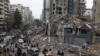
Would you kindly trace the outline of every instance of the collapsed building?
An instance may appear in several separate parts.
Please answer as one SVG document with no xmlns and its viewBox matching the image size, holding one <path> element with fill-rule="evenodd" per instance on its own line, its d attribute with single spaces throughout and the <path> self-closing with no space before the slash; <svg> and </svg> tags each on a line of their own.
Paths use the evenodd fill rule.
<svg viewBox="0 0 100 56">
<path fill-rule="evenodd" d="M 72 16 L 72 18 L 66 20 L 65 18 L 64 20 L 64 15 L 66 19 L 67 18 L 69 17 L 66 17 L 66 14 L 61 14 L 63 15 L 58 15 L 52 18 L 59 18 L 56 20 L 51 21 L 53 22 L 52 24 L 51 22 L 51 27 L 54 22 L 55 26 L 56 26 L 55 33 L 58 37 L 59 39 L 59 41 L 60 43 L 69 44 L 77 45 L 90 44 L 94 42 L 93 35 L 93 31 L 91 26 L 87 23 L 79 19 L 75 16 Z M 52 30 L 54 27 L 53 25 L 53 27 Z"/>
</svg>

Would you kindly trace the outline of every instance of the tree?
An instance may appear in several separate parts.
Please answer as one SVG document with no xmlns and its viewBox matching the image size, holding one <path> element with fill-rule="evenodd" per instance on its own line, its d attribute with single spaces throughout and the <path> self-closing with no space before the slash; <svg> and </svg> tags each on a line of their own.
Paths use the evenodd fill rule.
<svg viewBox="0 0 100 56">
<path fill-rule="evenodd" d="M 13 27 L 16 28 L 20 28 L 20 26 L 22 22 L 22 18 L 21 14 L 17 8 L 14 14 L 14 22 Z"/>
<path fill-rule="evenodd" d="M 43 22 L 40 20 L 39 19 L 35 19 L 33 23 L 33 25 L 38 27 L 41 26 L 42 26 Z"/>
<path fill-rule="evenodd" d="M 14 19 L 12 15 L 10 13 L 6 19 L 7 27 L 8 31 L 11 29 L 14 23 Z"/>
</svg>

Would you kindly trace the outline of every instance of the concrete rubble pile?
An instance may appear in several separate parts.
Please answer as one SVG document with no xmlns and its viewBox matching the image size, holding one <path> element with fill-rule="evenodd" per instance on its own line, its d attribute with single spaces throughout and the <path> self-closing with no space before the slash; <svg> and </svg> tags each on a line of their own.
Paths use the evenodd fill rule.
<svg viewBox="0 0 100 56">
<path fill-rule="evenodd" d="M 96 44 L 89 46 L 88 52 L 89 51 L 92 53 L 98 53 L 100 56 L 100 45 L 99 44 Z"/>
</svg>

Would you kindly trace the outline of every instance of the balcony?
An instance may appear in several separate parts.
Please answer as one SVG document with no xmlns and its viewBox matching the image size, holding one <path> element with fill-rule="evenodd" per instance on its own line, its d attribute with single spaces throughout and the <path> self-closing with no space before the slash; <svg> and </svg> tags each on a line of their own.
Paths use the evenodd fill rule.
<svg viewBox="0 0 100 56">
<path fill-rule="evenodd" d="M 4 7 L 8 7 L 8 5 L 4 5 Z"/>
<path fill-rule="evenodd" d="M 84 0 L 80 0 L 80 3 L 86 3 L 86 1 Z"/>
<path fill-rule="evenodd" d="M 4 18 L 4 15 L 0 15 L 0 18 Z"/>
<path fill-rule="evenodd" d="M 9 17 L 7 16 L 6 14 L 5 18 Z"/>
<path fill-rule="evenodd" d="M 4 22 L 0 22 L 0 26 L 2 24 L 6 24 Z"/>
<path fill-rule="evenodd" d="M 3 2 L 6 3 L 8 3 L 8 1 Z"/>
<path fill-rule="evenodd" d="M 3 26 L 0 26 L 0 28 L 3 28 Z"/>
<path fill-rule="evenodd" d="M 4 9 L 3 8 L 3 6 L 0 6 L 0 8 Z"/>
<path fill-rule="evenodd" d="M 81 5 L 80 8 L 85 9 L 87 7 L 85 5 Z"/>
<path fill-rule="evenodd" d="M 1 1 L 0 4 L 3 4 Z"/>
</svg>

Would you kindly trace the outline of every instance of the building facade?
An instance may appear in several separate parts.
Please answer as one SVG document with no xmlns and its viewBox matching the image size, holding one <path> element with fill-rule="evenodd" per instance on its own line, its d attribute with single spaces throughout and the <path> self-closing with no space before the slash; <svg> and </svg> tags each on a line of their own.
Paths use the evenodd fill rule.
<svg viewBox="0 0 100 56">
<path fill-rule="evenodd" d="M 99 24 L 100 20 L 100 0 L 94 0 L 93 3 L 93 19 L 96 21 L 94 22 L 98 22 Z"/>
<path fill-rule="evenodd" d="M 1 33 L 3 29 L 4 30 L 7 28 L 5 20 L 6 20 L 7 17 L 8 19 L 9 11 L 9 0 L 0 0 L 0 31 Z"/>
<path fill-rule="evenodd" d="M 43 11 L 43 17 L 45 21 L 45 24 L 50 17 L 50 0 L 44 0 L 44 3 L 43 8 L 44 6 Z"/>
<path fill-rule="evenodd" d="M 81 25 L 80 23 L 80 25 L 75 27 L 75 25 L 71 24 L 67 24 L 66 26 L 65 24 L 64 31 L 64 43 L 67 44 L 65 43 L 70 44 L 72 44 L 81 46 L 85 44 L 91 44 L 93 40 L 93 34 L 92 30 L 87 27 L 86 25 Z"/>
<path fill-rule="evenodd" d="M 79 0 L 78 3 L 78 15 L 83 15 L 85 13 L 86 9 L 86 5 L 84 4 L 86 4 L 86 0 Z"/>
<path fill-rule="evenodd" d="M 33 22 L 33 19 L 32 12 L 29 7 L 26 7 L 20 4 L 11 4 L 10 7 L 10 12 L 13 16 L 17 8 L 22 16 L 22 23 L 25 24 L 29 24 Z"/>
<path fill-rule="evenodd" d="M 86 9 L 86 4 L 85 6 L 86 2 L 85 0 L 44 0 L 44 11 L 43 9 L 44 19 L 47 20 L 51 18 L 51 17 L 59 14 L 66 14 L 69 15 L 67 14 L 74 15 L 83 15 L 83 13 L 84 13 Z"/>
<path fill-rule="evenodd" d="M 10 13 L 12 14 L 16 13 L 15 12 L 17 8 L 22 15 L 23 13 L 23 6 L 21 4 L 15 5 L 17 4 L 11 4 L 10 7 Z"/>
<path fill-rule="evenodd" d="M 32 12 L 29 7 L 23 7 L 23 12 L 22 16 L 23 14 L 23 18 L 22 22 L 25 24 L 30 24 L 34 21 L 33 20 Z"/>
<path fill-rule="evenodd" d="M 92 9 L 88 8 L 87 8 L 84 14 L 84 16 L 88 16 L 90 20 L 91 18 L 92 20 Z"/>
</svg>

